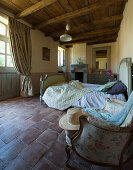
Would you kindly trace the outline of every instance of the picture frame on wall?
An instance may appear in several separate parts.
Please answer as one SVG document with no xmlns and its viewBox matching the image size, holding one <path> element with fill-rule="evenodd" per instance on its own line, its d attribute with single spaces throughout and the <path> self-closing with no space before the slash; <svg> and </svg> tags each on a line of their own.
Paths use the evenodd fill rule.
<svg viewBox="0 0 133 170">
<path fill-rule="evenodd" d="M 43 47 L 42 50 L 42 60 L 49 61 L 50 61 L 50 49 L 45 47 Z"/>
</svg>

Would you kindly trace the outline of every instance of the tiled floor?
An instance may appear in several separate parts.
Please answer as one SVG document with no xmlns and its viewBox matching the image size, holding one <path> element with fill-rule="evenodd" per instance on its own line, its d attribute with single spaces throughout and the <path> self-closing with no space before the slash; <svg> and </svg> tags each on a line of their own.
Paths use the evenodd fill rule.
<svg viewBox="0 0 133 170">
<path fill-rule="evenodd" d="M 0 170 L 4 169 L 9 170 L 31 170 L 29 169 L 38 170 L 69 170 L 64 165 L 66 158 L 65 149 L 64 151 L 65 143 L 65 137 L 64 132 L 58 125 L 58 121 L 61 115 L 62 115 L 66 112 L 49 108 L 45 105 L 40 106 L 39 100 L 38 96 L 33 98 L 31 98 L 12 100 L 0 103 Z M 70 164 L 73 165 L 71 169 L 82 170 L 114 170 L 117 168 L 104 167 L 93 165 L 82 160 L 74 154 L 72 154 L 71 160 Z M 133 161 L 128 162 L 123 168 L 123 170 L 133 170 Z"/>
</svg>

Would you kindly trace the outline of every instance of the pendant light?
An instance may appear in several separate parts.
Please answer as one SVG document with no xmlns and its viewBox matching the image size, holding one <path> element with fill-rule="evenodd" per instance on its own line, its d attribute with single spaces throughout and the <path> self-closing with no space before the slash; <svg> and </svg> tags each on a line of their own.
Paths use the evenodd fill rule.
<svg viewBox="0 0 133 170">
<path fill-rule="evenodd" d="M 67 34 L 67 31 L 71 30 L 70 29 L 70 25 L 68 24 L 67 23 L 65 33 L 64 34 L 60 36 L 60 40 L 64 42 L 67 42 L 72 40 L 72 39 L 71 35 Z"/>
</svg>

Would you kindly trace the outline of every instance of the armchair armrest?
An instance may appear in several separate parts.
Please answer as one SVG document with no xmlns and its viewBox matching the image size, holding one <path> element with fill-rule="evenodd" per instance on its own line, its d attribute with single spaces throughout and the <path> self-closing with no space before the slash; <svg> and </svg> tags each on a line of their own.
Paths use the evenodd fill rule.
<svg viewBox="0 0 133 170">
<path fill-rule="evenodd" d="M 86 117 L 86 118 L 88 122 L 89 123 L 97 127 L 105 130 L 117 132 L 120 131 L 120 127 L 117 125 L 113 124 L 109 122 L 103 121 L 93 117 L 90 115 Z"/>
</svg>

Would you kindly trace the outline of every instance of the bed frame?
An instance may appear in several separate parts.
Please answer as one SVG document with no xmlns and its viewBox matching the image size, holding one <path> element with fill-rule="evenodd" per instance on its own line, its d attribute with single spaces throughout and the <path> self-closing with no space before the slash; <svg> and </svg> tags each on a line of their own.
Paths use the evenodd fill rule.
<svg viewBox="0 0 133 170">
<path fill-rule="evenodd" d="M 122 59 L 120 63 L 119 74 L 119 80 L 121 80 L 127 87 L 128 96 L 130 96 L 130 95 L 132 91 L 132 76 L 131 72 L 132 60 L 131 58 L 125 58 L 123 59 Z"/>
<path fill-rule="evenodd" d="M 42 75 L 40 78 L 40 104 L 42 104 L 42 97 L 45 91 L 48 87 L 57 83 L 61 83 L 65 82 L 65 75 L 62 73 L 54 73 L 50 74 L 45 74 L 44 78 Z"/>
</svg>

